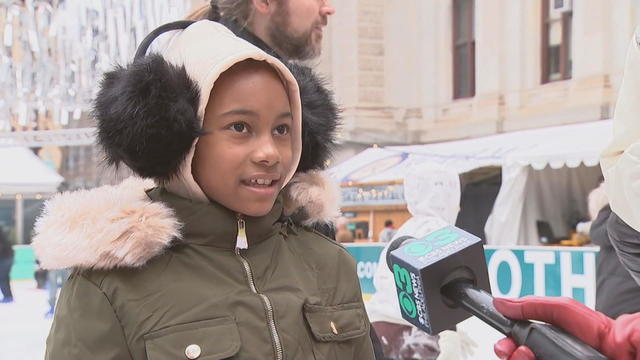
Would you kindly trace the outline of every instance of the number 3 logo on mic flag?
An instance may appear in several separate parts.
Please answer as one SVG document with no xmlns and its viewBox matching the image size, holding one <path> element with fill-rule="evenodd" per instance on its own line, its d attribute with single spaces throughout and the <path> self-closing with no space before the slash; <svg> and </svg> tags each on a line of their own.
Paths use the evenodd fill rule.
<svg viewBox="0 0 640 360">
<path fill-rule="evenodd" d="M 416 317 L 417 313 L 417 311 L 415 303 L 412 297 L 405 292 L 404 291 L 399 294 L 399 298 L 402 309 L 409 317 L 414 318 Z"/>
<path fill-rule="evenodd" d="M 406 315 L 412 318 L 416 318 L 417 312 L 415 302 L 412 296 L 413 290 L 410 273 L 405 269 L 401 267 L 397 264 L 393 264 L 393 271 L 396 285 L 398 289 L 398 296 L 402 310 L 404 311 Z"/>
</svg>

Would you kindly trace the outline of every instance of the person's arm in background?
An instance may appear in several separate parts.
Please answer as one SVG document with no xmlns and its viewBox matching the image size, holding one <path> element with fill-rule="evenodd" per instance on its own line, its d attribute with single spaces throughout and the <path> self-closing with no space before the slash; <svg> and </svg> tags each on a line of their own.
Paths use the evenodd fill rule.
<svg viewBox="0 0 640 360">
<path fill-rule="evenodd" d="M 640 122 L 638 118 L 640 114 L 640 26 L 634 35 L 628 50 L 624 74 L 618 97 L 614 118 L 614 130 L 613 139 L 601 157 L 601 163 L 603 174 L 605 178 L 605 188 L 613 213 L 607 224 L 610 239 L 619 256 L 621 262 L 630 272 L 636 281 L 640 283 L 640 130 Z"/>
<path fill-rule="evenodd" d="M 622 360 L 640 360 L 640 313 L 621 316 L 614 320 L 599 312 L 592 310 L 580 303 L 570 298 L 559 298 L 530 296 L 519 299 L 494 299 L 494 305 L 499 312 L 512 319 L 521 319 L 538 320 L 552 324 L 575 336 L 611 359 Z M 531 350 L 524 346 L 518 346 L 511 338 L 504 338 L 494 345 L 494 350 L 499 359 L 518 360 L 534 360 L 535 356 Z"/>
<path fill-rule="evenodd" d="M 640 233 L 626 223 L 616 214 L 612 213 L 607 221 L 607 230 L 608 236 L 615 250 L 621 263 L 629 272 L 636 282 L 640 285 Z M 637 206 L 640 207 L 640 202 Z"/>
</svg>

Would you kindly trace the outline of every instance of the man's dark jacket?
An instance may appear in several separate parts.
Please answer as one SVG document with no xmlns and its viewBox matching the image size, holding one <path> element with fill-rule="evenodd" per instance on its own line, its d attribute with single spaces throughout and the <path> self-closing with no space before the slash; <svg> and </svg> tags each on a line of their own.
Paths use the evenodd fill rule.
<svg viewBox="0 0 640 360">
<path fill-rule="evenodd" d="M 595 244 L 600 246 L 597 275 L 596 310 L 601 312 L 614 319 L 622 314 L 629 313 L 634 313 L 640 311 L 640 286 L 636 283 L 627 270 L 621 263 L 615 250 L 609 238 L 607 227 L 607 222 L 612 213 L 611 208 L 607 206 L 600 211 L 592 224 L 590 234 L 591 241 Z"/>
</svg>

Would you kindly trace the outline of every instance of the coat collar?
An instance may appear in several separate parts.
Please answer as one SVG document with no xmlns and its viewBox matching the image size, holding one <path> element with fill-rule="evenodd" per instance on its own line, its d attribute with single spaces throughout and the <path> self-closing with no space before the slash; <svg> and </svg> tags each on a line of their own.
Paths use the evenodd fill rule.
<svg viewBox="0 0 640 360">
<path fill-rule="evenodd" d="M 283 211 L 282 196 L 279 197 L 269 213 L 260 217 L 251 217 L 240 215 L 215 202 L 206 203 L 198 202 L 183 198 L 168 191 L 164 188 L 157 187 L 147 191 L 147 195 L 154 202 L 160 202 L 172 210 L 176 218 L 182 225 L 182 242 L 215 247 L 223 249 L 235 249 L 239 219 L 244 221 L 249 248 L 276 234 L 282 226 L 280 221 Z"/>
</svg>

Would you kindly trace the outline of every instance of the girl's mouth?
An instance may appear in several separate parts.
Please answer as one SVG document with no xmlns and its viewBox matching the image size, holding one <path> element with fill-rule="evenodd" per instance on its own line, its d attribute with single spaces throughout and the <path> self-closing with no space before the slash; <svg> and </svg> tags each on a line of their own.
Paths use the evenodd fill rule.
<svg viewBox="0 0 640 360">
<path fill-rule="evenodd" d="M 242 184 L 251 188 L 258 189 L 263 189 L 273 187 L 278 184 L 279 184 L 281 179 L 281 175 L 277 173 L 259 173 L 251 176 L 240 181 Z"/>
<path fill-rule="evenodd" d="M 268 179 L 262 178 L 254 178 L 247 180 L 243 180 L 242 183 L 247 186 L 256 187 L 269 187 L 278 182 L 277 180 Z"/>
</svg>

